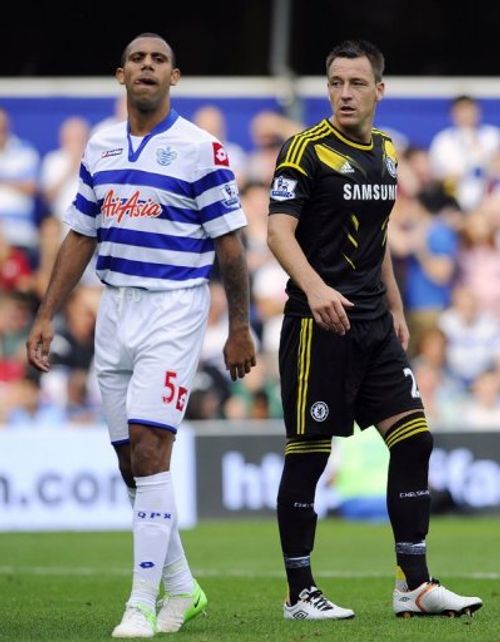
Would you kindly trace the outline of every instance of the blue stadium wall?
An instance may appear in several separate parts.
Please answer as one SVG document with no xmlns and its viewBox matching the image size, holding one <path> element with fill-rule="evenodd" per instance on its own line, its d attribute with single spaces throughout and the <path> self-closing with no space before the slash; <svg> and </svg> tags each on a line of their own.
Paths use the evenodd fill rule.
<svg viewBox="0 0 500 642">
<path fill-rule="evenodd" d="M 9 111 L 16 135 L 33 142 L 42 155 L 58 146 L 57 134 L 60 123 L 67 117 L 81 114 L 93 124 L 113 114 L 114 97 L 33 97 L 0 96 L 0 106 Z M 413 144 L 426 148 L 436 132 L 449 125 L 449 98 L 416 97 L 412 98 L 386 98 L 379 105 L 376 123 L 379 128 L 396 130 L 404 135 Z M 212 98 L 205 95 L 198 97 L 173 97 L 173 106 L 182 115 L 190 119 L 198 107 L 208 103 L 218 105 L 226 114 L 228 129 L 228 138 L 249 150 L 252 146 L 249 125 L 251 118 L 260 110 L 273 110 L 282 113 L 278 99 L 272 96 L 250 97 L 220 97 Z M 307 126 L 313 124 L 330 113 L 326 98 L 308 97 L 303 100 L 303 120 Z M 500 98 L 483 98 L 479 101 L 483 109 L 483 121 L 500 126 Z"/>
</svg>

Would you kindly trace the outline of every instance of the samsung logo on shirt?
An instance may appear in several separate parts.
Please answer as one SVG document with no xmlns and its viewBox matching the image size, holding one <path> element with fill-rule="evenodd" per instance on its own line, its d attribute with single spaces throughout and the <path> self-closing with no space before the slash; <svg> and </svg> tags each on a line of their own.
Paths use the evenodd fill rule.
<svg viewBox="0 0 500 642">
<path fill-rule="evenodd" d="M 344 200 L 392 200 L 392 201 L 396 200 L 396 185 L 388 185 L 384 184 L 378 185 L 359 185 L 345 184 L 343 187 Z"/>
</svg>

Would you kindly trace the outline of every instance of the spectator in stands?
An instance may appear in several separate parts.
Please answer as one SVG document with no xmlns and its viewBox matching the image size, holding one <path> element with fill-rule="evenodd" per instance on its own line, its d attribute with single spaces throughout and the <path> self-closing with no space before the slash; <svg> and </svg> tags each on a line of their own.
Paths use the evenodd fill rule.
<svg viewBox="0 0 500 642">
<path fill-rule="evenodd" d="M 391 251 L 399 257 L 405 259 L 405 279 L 404 296 L 410 333 L 409 355 L 413 357 L 421 334 L 426 328 L 435 326 L 440 313 L 449 305 L 452 287 L 456 274 L 456 257 L 458 250 L 458 234 L 449 218 L 453 216 L 453 208 L 443 208 L 435 212 L 428 209 L 435 204 L 428 201 L 422 191 L 417 198 L 407 200 L 403 223 L 397 214 L 392 222 L 388 237 Z"/>
<path fill-rule="evenodd" d="M 47 287 L 56 256 L 60 243 L 60 222 L 53 217 L 46 217 L 42 222 L 39 229 L 39 244 L 38 251 L 39 257 L 38 264 L 33 275 L 32 285 L 33 293 L 39 303 Z"/>
<path fill-rule="evenodd" d="M 50 243 L 50 237 L 56 234 L 57 242 L 56 251 L 67 232 L 67 227 L 63 221 L 66 210 L 71 204 L 77 191 L 80 164 L 85 147 L 89 137 L 90 125 L 86 118 L 71 116 L 62 122 L 59 129 L 59 148 L 47 153 L 42 160 L 40 176 L 40 186 L 50 218 L 42 221 L 40 232 L 46 241 Z M 96 254 L 94 256 L 82 275 L 82 283 L 89 285 L 98 285 L 99 281 L 95 273 Z M 47 279 L 53 266 L 51 261 L 55 258 L 55 253 L 50 252 L 50 261 L 45 257 L 40 256 L 40 262 L 44 264 L 44 273 Z"/>
<path fill-rule="evenodd" d="M 193 122 L 200 127 L 215 136 L 223 145 L 228 156 L 231 167 L 235 174 L 239 187 L 243 187 L 246 182 L 247 156 L 243 148 L 238 144 L 228 139 L 226 118 L 222 110 L 214 104 L 206 104 L 196 110 L 193 116 Z"/>
<path fill-rule="evenodd" d="M 245 185 L 241 192 L 241 203 L 247 217 L 248 224 L 243 233 L 248 267 L 251 276 L 259 267 L 268 262 L 271 256 L 272 256 L 267 245 L 267 207 L 269 195 L 269 187 L 259 182 L 252 182 Z"/>
<path fill-rule="evenodd" d="M 452 100 L 450 112 L 452 125 L 436 134 L 431 142 L 429 150 L 431 165 L 435 177 L 448 183 L 453 190 L 462 209 L 468 211 L 478 206 L 486 191 L 488 166 L 500 149 L 500 128 L 481 122 L 482 114 L 480 103 L 471 96 L 461 95 Z"/>
<path fill-rule="evenodd" d="M 248 180 L 252 182 L 260 182 L 270 186 L 273 176 L 276 161 L 280 148 L 288 138 L 304 129 L 304 125 L 273 111 L 264 110 L 257 113 L 251 121 L 250 128 L 254 149 L 249 153 L 247 170 Z"/>
<path fill-rule="evenodd" d="M 59 128 L 59 147 L 47 153 L 42 159 L 40 171 L 40 188 L 49 213 L 62 223 L 66 210 L 73 200 L 77 190 L 80 164 L 85 147 L 89 137 L 90 125 L 84 117 L 72 116 L 63 120 Z M 63 228 L 61 224 L 61 236 L 63 233 Z"/>
<path fill-rule="evenodd" d="M 461 232 L 460 250 L 458 256 L 458 282 L 474 292 L 479 307 L 482 311 L 490 313 L 500 323 L 500 238 L 495 235 L 495 230 L 492 221 L 485 211 L 480 209 L 471 213 L 464 222 Z"/>
<path fill-rule="evenodd" d="M 88 424 L 94 424 L 99 421 L 103 421 L 102 413 L 95 402 L 90 391 L 91 383 L 89 380 L 91 376 L 95 376 L 92 368 L 90 371 L 80 368 L 75 368 L 69 371 L 67 379 L 67 398 L 65 406 L 67 421 L 73 424 L 81 425 Z"/>
<path fill-rule="evenodd" d="M 279 339 L 281 331 L 283 310 L 287 299 L 286 288 L 288 276 L 281 266 L 272 256 L 269 260 L 258 268 L 253 275 L 253 282 L 252 295 L 257 313 L 262 325 L 261 334 L 262 349 L 277 358 L 279 347 Z"/>
<path fill-rule="evenodd" d="M 31 264 L 35 265 L 37 261 L 37 238 L 36 205 L 37 179 L 40 157 L 38 152 L 32 144 L 19 138 L 12 133 L 9 115 L 4 109 L 0 108 L 0 224 L 6 239 L 10 245 L 24 249 L 28 254 Z"/>
<path fill-rule="evenodd" d="M 264 389 L 257 389 L 252 394 L 249 415 L 250 419 L 259 420 L 265 420 L 270 418 L 270 404 L 269 393 Z"/>
<path fill-rule="evenodd" d="M 447 339 L 447 362 L 450 373 L 458 381 L 462 383 L 465 388 L 469 388 L 477 377 L 489 369 L 493 368 L 500 356 L 500 327 L 497 321 L 479 308 L 475 293 L 467 287 L 457 286 L 453 291 L 452 306 L 440 314 L 438 325 L 445 334 Z"/>
<path fill-rule="evenodd" d="M 267 243 L 267 211 L 269 195 L 269 187 L 261 183 L 249 183 L 244 189 L 242 195 L 242 206 L 246 214 L 248 223 L 243 234 L 251 282 L 251 301 L 252 325 L 260 340 L 264 340 L 269 344 L 261 348 L 266 351 L 270 346 L 274 350 L 276 346 L 275 334 L 281 329 L 281 315 L 285 299 L 284 286 L 287 279 L 286 274 L 270 252 Z M 269 339 L 263 337 L 264 332 Z"/>
<path fill-rule="evenodd" d="M 439 327 L 435 326 L 425 329 L 422 333 L 416 346 L 416 354 L 412 361 L 413 366 L 423 363 L 430 365 L 442 371 L 446 371 L 447 365 L 446 357 L 447 341 L 445 333 Z"/>
<path fill-rule="evenodd" d="M 188 420 L 204 421 L 221 419 L 221 409 L 217 392 L 212 387 L 206 388 L 194 388 L 191 393 L 189 399 L 185 417 Z"/>
<path fill-rule="evenodd" d="M 208 363 L 201 362 L 194 379 L 186 413 L 186 418 L 191 420 L 212 419 L 220 419 L 224 418 L 224 405 L 231 396 L 231 391 L 230 380 L 216 367 Z"/>
<path fill-rule="evenodd" d="M 32 319 L 32 308 L 31 299 L 25 294 L 13 291 L 8 293 L 0 293 L 0 381 L 13 381 L 21 378 L 24 374 L 26 366 L 25 349 L 25 344 Z"/>
<path fill-rule="evenodd" d="M 63 328 L 55 334 L 52 344 L 52 362 L 54 366 L 63 365 L 71 369 L 81 369 L 87 372 L 91 366 L 94 354 L 94 330 L 100 296 L 100 291 L 90 287 L 78 286 L 70 294 L 64 307 L 64 318 L 65 322 Z"/>
<path fill-rule="evenodd" d="M 463 398 L 463 390 L 452 378 L 446 375 L 444 369 L 430 362 L 423 360 L 416 360 L 413 366 L 413 370 L 418 386 L 421 397 L 426 409 L 426 414 L 431 428 L 448 429 L 461 425 L 460 420 L 461 411 L 460 403 Z"/>
<path fill-rule="evenodd" d="M 64 428 L 66 418 L 64 413 L 60 407 L 43 398 L 40 386 L 40 375 L 30 370 L 23 377 L 11 385 L 8 403 L 9 407 L 6 414 L 6 424 L 8 428 L 31 427 L 36 429 L 45 428 Z"/>
<path fill-rule="evenodd" d="M 63 309 L 63 315 L 59 317 L 52 345 L 51 359 L 53 365 L 50 371 L 42 375 L 42 387 L 46 397 L 63 408 L 72 420 L 78 421 L 78 416 L 84 420 L 95 412 L 94 404 L 89 393 L 89 388 L 96 387 L 94 368 L 94 329 L 101 289 L 81 285 L 72 291 Z"/>
<path fill-rule="evenodd" d="M 267 418 L 279 418 L 283 417 L 278 378 L 268 365 L 269 361 L 276 361 L 276 357 L 261 352 L 258 357 L 257 364 L 246 378 L 232 383 L 232 396 L 226 403 L 224 407 L 224 416 L 230 419 L 256 418 L 256 414 L 263 411 L 264 400 L 262 396 L 263 391 L 266 396 Z"/>
<path fill-rule="evenodd" d="M 124 121 L 127 120 L 127 103 L 125 94 L 121 94 L 115 98 L 113 105 L 113 113 L 109 116 L 97 122 L 91 129 L 90 135 L 92 136 L 98 131 Z"/>
<path fill-rule="evenodd" d="M 461 416 L 464 425 L 471 429 L 487 431 L 498 431 L 500 424 L 500 380 L 498 371 L 491 370 L 483 373 L 476 378 L 471 387 L 471 394 L 463 404 Z"/>
<path fill-rule="evenodd" d="M 420 336 L 416 349 L 416 356 L 410 361 L 426 408 L 428 413 L 430 422 L 441 427 L 450 427 L 458 420 L 460 412 L 458 405 L 463 395 L 463 388 L 450 374 L 447 363 L 447 339 L 445 334 L 439 327 L 429 327 L 424 330 Z"/>
<path fill-rule="evenodd" d="M 25 291 L 29 290 L 31 286 L 31 279 L 32 271 L 27 254 L 19 248 L 11 246 L 7 241 L 0 226 L 0 292 L 13 291 L 11 290 Z"/>
</svg>

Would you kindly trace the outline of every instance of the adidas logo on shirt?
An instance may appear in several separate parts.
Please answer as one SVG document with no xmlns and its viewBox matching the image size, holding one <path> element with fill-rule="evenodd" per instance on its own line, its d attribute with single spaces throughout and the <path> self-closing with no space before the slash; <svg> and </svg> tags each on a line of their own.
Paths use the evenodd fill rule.
<svg viewBox="0 0 500 642">
<path fill-rule="evenodd" d="M 341 166 L 340 171 L 343 174 L 348 174 L 353 173 L 356 171 L 348 161 L 347 161 Z"/>
</svg>

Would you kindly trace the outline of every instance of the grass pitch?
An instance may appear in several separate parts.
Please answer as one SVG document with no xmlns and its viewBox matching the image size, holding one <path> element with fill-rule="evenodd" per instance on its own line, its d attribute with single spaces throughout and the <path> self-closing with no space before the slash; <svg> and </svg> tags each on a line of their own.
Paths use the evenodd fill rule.
<svg viewBox="0 0 500 642">
<path fill-rule="evenodd" d="M 182 642 L 305 642 L 323 640 L 330 642 L 408 642 L 437 639 L 441 642 L 500 642 L 500 518 L 465 518 L 433 518 L 429 540 L 429 558 L 432 571 L 445 585 L 463 594 L 481 596 L 485 604 L 475 617 L 450 619 L 441 617 L 400 619 L 393 616 L 391 604 L 394 566 L 390 528 L 387 524 L 375 524 L 327 519 L 319 523 L 313 562 L 317 583 L 331 599 L 356 611 L 356 619 L 342 622 L 284 622 L 281 609 L 285 588 L 277 530 L 273 521 L 244 521 L 204 522 L 182 535 L 191 565 L 208 596 L 207 617 L 196 618 L 174 636 Z M 119 621 L 129 592 L 132 542 L 130 533 L 70 533 L 0 534 L 0 641 L 48 640 L 109 640 L 111 630 Z M 154 639 L 174 639 L 170 633 Z"/>
</svg>

